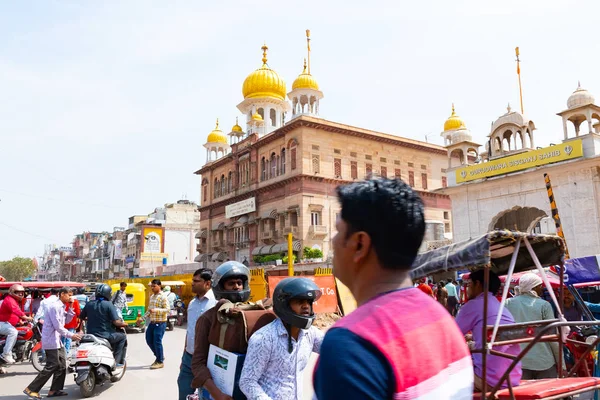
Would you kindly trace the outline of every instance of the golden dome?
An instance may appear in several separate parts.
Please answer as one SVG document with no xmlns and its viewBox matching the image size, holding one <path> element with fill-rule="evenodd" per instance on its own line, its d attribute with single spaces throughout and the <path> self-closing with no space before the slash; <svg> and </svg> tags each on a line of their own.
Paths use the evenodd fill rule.
<svg viewBox="0 0 600 400">
<path fill-rule="evenodd" d="M 255 121 L 262 122 L 264 121 L 261 115 L 257 113 L 254 113 L 252 117 L 252 120 Z"/>
<path fill-rule="evenodd" d="M 465 123 L 455 112 L 454 103 L 452 106 L 452 113 L 450 117 L 445 121 L 444 126 L 444 131 L 454 130 L 461 129 L 465 129 L 466 127 Z"/>
<path fill-rule="evenodd" d="M 234 132 L 243 132 L 243 131 L 240 125 L 239 127 L 238 120 L 238 119 L 236 116 L 236 124 L 232 127 L 231 131 Z"/>
<path fill-rule="evenodd" d="M 245 99 L 252 98 L 269 97 L 284 100 L 286 93 L 286 86 L 284 81 L 275 71 L 268 67 L 267 62 L 267 52 L 268 48 L 265 44 L 262 48 L 263 52 L 263 66 L 248 75 L 243 84 L 242 93 Z"/>
<path fill-rule="evenodd" d="M 219 128 L 219 123 L 217 118 L 216 126 L 214 130 L 209 134 L 207 139 L 207 143 L 213 143 L 228 144 L 228 142 L 227 138 Z"/>
<path fill-rule="evenodd" d="M 307 72 L 307 65 L 305 59 L 304 64 L 304 68 L 302 73 L 295 80 L 292 85 L 292 90 L 301 89 L 308 89 L 319 90 L 318 84 L 315 78 L 311 74 Z"/>
</svg>

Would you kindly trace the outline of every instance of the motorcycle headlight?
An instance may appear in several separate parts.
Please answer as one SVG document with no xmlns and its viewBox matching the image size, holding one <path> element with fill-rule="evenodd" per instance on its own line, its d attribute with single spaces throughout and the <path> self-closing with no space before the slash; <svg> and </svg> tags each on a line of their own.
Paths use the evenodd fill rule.
<svg viewBox="0 0 600 400">
<path fill-rule="evenodd" d="M 597 335 L 590 335 L 592 336 L 588 336 L 585 340 L 586 344 L 591 345 L 598 339 Z"/>
</svg>

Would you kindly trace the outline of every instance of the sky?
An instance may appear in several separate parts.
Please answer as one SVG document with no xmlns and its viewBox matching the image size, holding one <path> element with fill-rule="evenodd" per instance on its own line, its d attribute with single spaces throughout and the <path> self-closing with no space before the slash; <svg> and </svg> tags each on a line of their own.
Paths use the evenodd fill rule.
<svg viewBox="0 0 600 400">
<path fill-rule="evenodd" d="M 534 121 L 536 146 L 545 146 L 562 139 L 562 121 L 556 114 L 566 108 L 566 100 L 579 82 L 593 93 L 600 93 L 597 71 L 600 59 L 596 41 L 599 33 L 593 16 L 600 12 L 600 2 L 541 0 L 370 1 L 330 0 L 321 2 L 237 1 L 42 1 L 2 2 L 0 11 L 0 259 L 41 256 L 47 244 L 69 246 L 75 234 L 85 231 L 107 231 L 127 225 L 129 216 L 150 213 L 156 208 L 183 198 L 199 202 L 201 181 L 193 173 L 205 163 L 205 142 L 218 117 L 225 132 L 235 123 L 244 78 L 261 65 L 261 45 L 269 45 L 269 65 L 285 79 L 289 91 L 306 55 L 305 29 L 311 29 L 311 71 L 325 95 L 320 108 L 321 116 L 329 120 L 443 145 L 440 134 L 453 102 L 478 143 L 483 143 L 493 121 L 506 112 L 507 104 L 520 108 L 514 48 L 520 46 L 525 116 Z"/>
</svg>

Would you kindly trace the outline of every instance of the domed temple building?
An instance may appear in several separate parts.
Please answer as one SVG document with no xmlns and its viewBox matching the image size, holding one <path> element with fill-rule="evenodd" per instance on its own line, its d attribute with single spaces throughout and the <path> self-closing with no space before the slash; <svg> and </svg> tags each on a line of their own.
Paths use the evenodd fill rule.
<svg viewBox="0 0 600 400">
<path fill-rule="evenodd" d="M 242 84 L 242 100 L 237 106 L 238 116 L 232 113 L 231 120 L 237 121 L 228 132 L 222 129 L 224 119 L 218 120 L 206 140 L 206 164 L 194 173 L 201 176 L 201 222 L 197 245 L 198 255 L 195 260 L 211 268 L 225 260 L 247 261 L 251 266 L 279 258 L 287 251 L 287 235 L 293 234 L 293 247 L 297 262 L 309 258 L 326 261 L 332 257 L 331 241 L 335 231 L 335 220 L 340 211 L 335 192 L 336 186 L 376 174 L 387 177 L 401 177 L 419 192 L 426 204 L 427 232 L 427 245 L 436 246 L 451 240 L 451 208 L 449 195 L 431 191 L 446 186 L 446 173 L 449 157 L 445 147 L 327 120 L 320 116 L 323 93 L 311 71 L 310 52 L 301 72 L 293 82 L 289 92 L 285 81 L 269 64 L 267 45 L 262 47 L 262 61 L 259 68 L 249 74 Z M 470 138 L 464 125 L 449 124 L 447 128 L 457 130 L 450 142 Z M 451 159 L 457 166 L 464 160 L 455 155 Z M 305 254 L 304 248 L 311 248 L 310 255 Z M 474 144 L 465 149 L 467 155 Z"/>
<path fill-rule="evenodd" d="M 545 173 L 549 176 L 562 228 L 571 258 L 600 254 L 600 107 L 596 105 L 592 94 L 579 86 L 567 100 L 567 109 L 557 114 L 562 118 L 563 141 L 544 148 L 536 147 L 534 137 L 536 126 L 532 120 L 508 106 L 507 111 L 493 123 L 482 152 L 479 144 L 473 142 L 472 137 L 464 122 L 454 112 L 445 124 L 442 134 L 448 154 L 447 187 L 436 192 L 450 195 L 452 203 L 453 225 L 452 229 L 454 241 L 466 240 L 494 229 L 506 229 L 544 233 L 557 233 L 545 180 Z"/>
</svg>

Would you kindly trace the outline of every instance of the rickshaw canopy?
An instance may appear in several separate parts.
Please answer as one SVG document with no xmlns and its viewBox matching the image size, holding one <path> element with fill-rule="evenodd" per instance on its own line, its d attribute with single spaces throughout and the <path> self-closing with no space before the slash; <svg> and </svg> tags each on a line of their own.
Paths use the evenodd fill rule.
<svg viewBox="0 0 600 400">
<path fill-rule="evenodd" d="M 498 275 L 506 275 L 509 269 L 510 264 L 518 239 L 526 238 L 543 266 L 562 264 L 564 257 L 564 241 L 558 236 L 527 233 L 505 230 L 495 230 L 487 233 L 477 238 L 455 243 L 427 252 L 418 255 L 411 270 L 411 278 L 417 279 L 441 272 L 449 272 L 467 269 L 473 271 L 487 266 Z M 515 265 L 514 271 L 519 273 L 536 267 L 533 259 L 525 246 L 520 246 Z"/>
<path fill-rule="evenodd" d="M 181 281 L 161 281 L 161 284 L 163 288 L 166 286 L 184 286 L 186 285 L 185 282 Z M 152 283 L 150 282 L 148 285 L 149 285 Z"/>
</svg>

